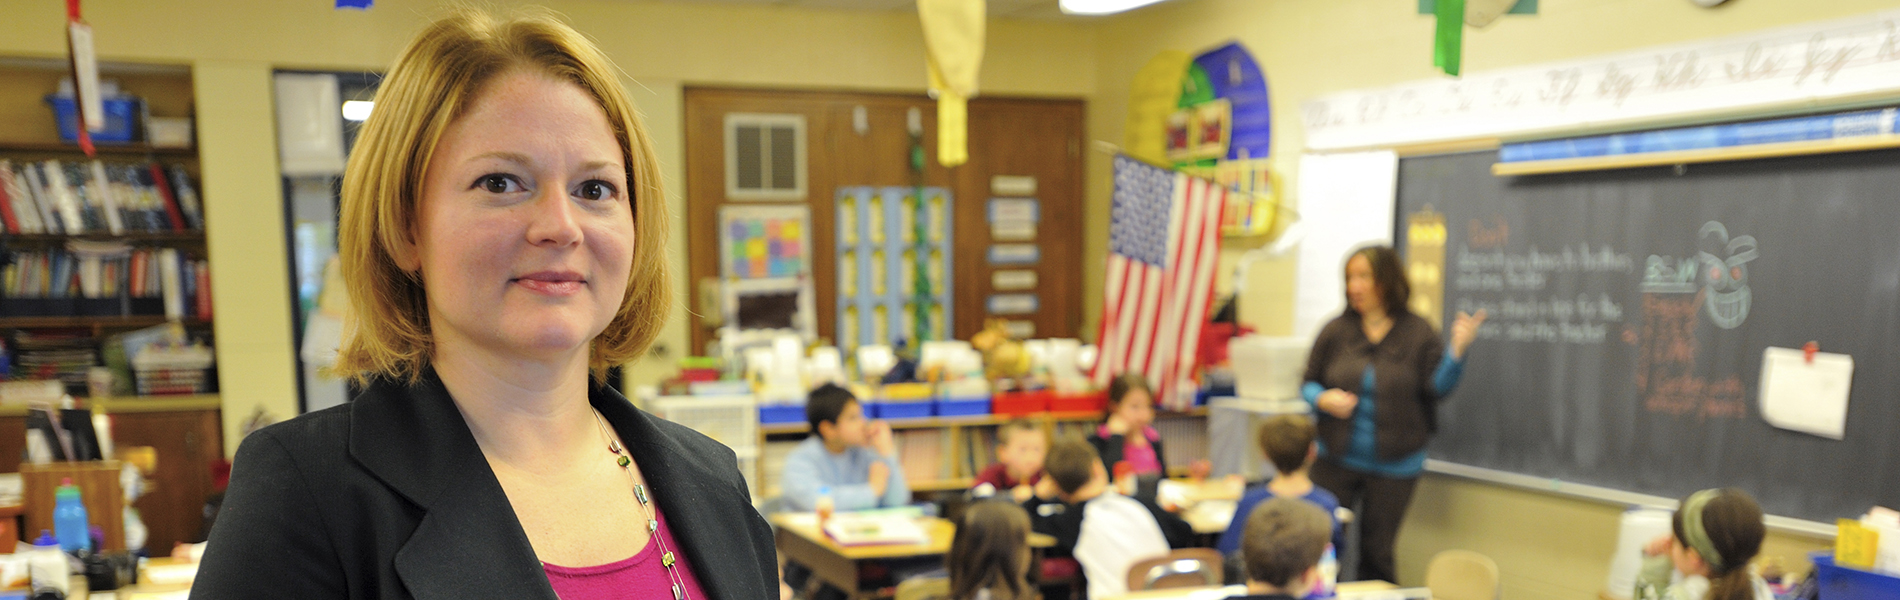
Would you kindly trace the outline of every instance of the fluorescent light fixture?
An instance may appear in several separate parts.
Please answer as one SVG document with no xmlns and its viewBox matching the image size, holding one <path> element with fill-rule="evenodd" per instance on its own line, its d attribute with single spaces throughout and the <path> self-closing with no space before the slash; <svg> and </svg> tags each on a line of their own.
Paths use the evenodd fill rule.
<svg viewBox="0 0 1900 600">
<path fill-rule="evenodd" d="M 342 105 L 341 111 L 344 119 L 350 121 L 365 121 L 371 113 L 373 108 L 373 101 L 353 101 L 345 101 Z"/>
<path fill-rule="evenodd" d="M 1125 11 L 1156 3 L 1163 0 L 1060 0 L 1059 5 L 1063 13 L 1068 14 L 1093 15 L 1106 15 Z"/>
</svg>

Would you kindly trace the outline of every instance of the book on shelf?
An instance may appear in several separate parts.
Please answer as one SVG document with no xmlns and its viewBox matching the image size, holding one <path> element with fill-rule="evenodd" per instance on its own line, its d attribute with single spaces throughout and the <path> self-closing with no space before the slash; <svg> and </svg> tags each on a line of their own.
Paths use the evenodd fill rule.
<svg viewBox="0 0 1900 600">
<path fill-rule="evenodd" d="M 81 162 L 0 160 L 0 223 L 7 233 L 76 235 L 85 233 L 174 232 L 202 230 L 202 217 L 196 192 L 183 165 L 166 166 L 155 162 L 111 162 L 100 160 Z"/>
</svg>

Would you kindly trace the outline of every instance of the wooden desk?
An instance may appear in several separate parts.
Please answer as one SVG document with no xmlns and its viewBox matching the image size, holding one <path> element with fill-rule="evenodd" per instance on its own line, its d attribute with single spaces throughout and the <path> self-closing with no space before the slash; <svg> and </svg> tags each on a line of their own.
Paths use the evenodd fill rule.
<svg viewBox="0 0 1900 600">
<path fill-rule="evenodd" d="M 1245 594 L 1245 586 L 1208 586 L 1177 588 L 1136 592 L 1104 600 L 1214 600 Z M 1341 582 L 1336 589 L 1337 597 L 1343 600 L 1367 596 L 1381 592 L 1394 592 L 1411 591 L 1384 581 Z"/>
<path fill-rule="evenodd" d="M 840 546 L 821 531 L 809 513 L 783 513 L 772 515 L 769 519 L 776 529 L 775 540 L 777 549 L 786 559 L 811 569 L 817 579 L 845 591 L 854 598 L 869 597 L 859 590 L 858 567 L 862 561 L 933 557 L 947 553 L 955 532 L 955 525 L 944 519 L 933 517 L 920 517 L 918 522 L 929 538 L 926 543 L 853 546 Z M 1054 537 L 1031 532 L 1029 541 L 1032 548 L 1043 548 L 1055 545 Z"/>
</svg>

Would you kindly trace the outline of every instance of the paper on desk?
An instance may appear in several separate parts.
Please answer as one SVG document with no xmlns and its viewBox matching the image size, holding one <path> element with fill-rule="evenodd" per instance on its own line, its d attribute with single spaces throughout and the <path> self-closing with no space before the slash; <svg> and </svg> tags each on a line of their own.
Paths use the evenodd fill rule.
<svg viewBox="0 0 1900 600">
<path fill-rule="evenodd" d="M 143 568 L 143 581 L 157 585 L 186 584 L 190 583 L 194 580 L 198 567 L 198 563 L 176 563 L 172 564 L 148 566 Z"/>
<path fill-rule="evenodd" d="M 1852 357 L 1844 354 L 1816 353 L 1810 365 L 1801 349 L 1769 347 L 1765 349 L 1761 371 L 1760 402 L 1763 418 L 1772 426 L 1838 440 L 1843 440 L 1846 414 L 1854 365 Z"/>
<path fill-rule="evenodd" d="M 917 523 L 915 517 L 892 515 L 871 515 L 843 513 L 835 515 L 824 524 L 823 531 L 840 546 L 899 544 L 922 544 L 930 542 L 929 536 Z"/>
</svg>

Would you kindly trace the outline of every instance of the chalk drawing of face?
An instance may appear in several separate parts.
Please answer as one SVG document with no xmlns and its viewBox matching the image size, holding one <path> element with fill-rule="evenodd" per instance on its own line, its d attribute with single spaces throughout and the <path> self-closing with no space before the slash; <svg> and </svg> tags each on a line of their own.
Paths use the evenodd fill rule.
<svg viewBox="0 0 1900 600">
<path fill-rule="evenodd" d="M 1710 221 L 1701 228 L 1699 236 L 1703 246 L 1724 253 L 1725 258 L 1708 251 L 1698 252 L 1702 268 L 1701 279 L 1705 290 L 1706 304 L 1712 322 L 1722 329 L 1732 329 L 1741 325 L 1746 319 L 1750 306 L 1751 294 L 1747 284 L 1747 269 L 1745 264 L 1758 256 L 1756 240 L 1751 236 L 1730 237 L 1726 227 L 1720 222 Z"/>
</svg>

